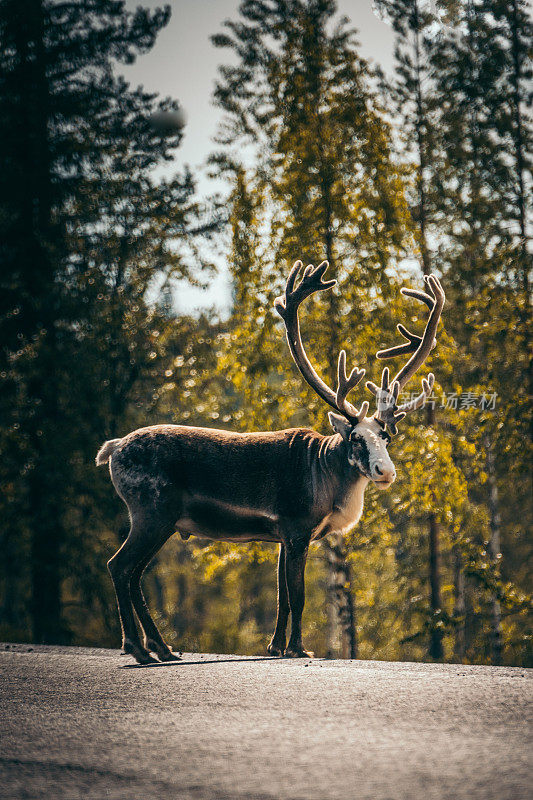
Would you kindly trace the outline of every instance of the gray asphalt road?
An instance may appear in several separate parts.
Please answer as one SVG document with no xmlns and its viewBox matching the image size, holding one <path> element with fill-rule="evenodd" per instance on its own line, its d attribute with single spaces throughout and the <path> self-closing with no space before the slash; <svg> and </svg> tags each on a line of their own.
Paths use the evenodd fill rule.
<svg viewBox="0 0 533 800">
<path fill-rule="evenodd" d="M 284 798 L 297 800 L 390 800 L 445 799 L 516 800 L 530 798 L 533 775 L 531 753 L 533 669 L 371 662 L 287 660 L 187 654 L 179 664 L 135 668 L 118 651 L 0 645 L 0 798 L 71 798 L 119 800 L 161 798 L 228 800 Z"/>
</svg>

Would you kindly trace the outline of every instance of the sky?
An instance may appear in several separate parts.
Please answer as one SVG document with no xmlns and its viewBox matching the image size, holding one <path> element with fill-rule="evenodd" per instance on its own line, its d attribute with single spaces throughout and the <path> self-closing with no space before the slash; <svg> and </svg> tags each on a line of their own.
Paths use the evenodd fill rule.
<svg viewBox="0 0 533 800">
<path fill-rule="evenodd" d="M 214 147 L 213 139 L 220 119 L 220 112 L 212 103 L 212 94 L 219 64 L 225 52 L 212 46 L 208 37 L 221 30 L 224 19 L 236 19 L 240 0 L 175 0 L 170 3 L 172 14 L 169 24 L 161 31 L 151 52 L 139 58 L 134 65 L 120 69 L 133 85 L 141 84 L 148 90 L 178 99 L 187 113 L 187 124 L 181 145 L 176 152 L 174 168 L 180 170 L 186 164 L 190 165 L 196 178 L 199 194 L 205 196 L 212 191 L 209 180 L 202 171 L 203 164 Z M 385 71 L 392 70 L 393 52 L 393 34 L 391 29 L 372 12 L 372 0 L 338 0 L 339 13 L 347 16 L 359 33 L 360 51 L 364 57 L 382 66 Z M 178 310 L 187 312 L 202 307 L 214 305 L 221 309 L 227 308 L 230 300 L 228 279 L 221 259 L 219 263 L 219 273 L 205 292 L 181 284 L 175 294 Z M 132 10 L 139 5 L 154 7 L 163 5 L 162 0 L 127 0 L 126 5 Z"/>
</svg>

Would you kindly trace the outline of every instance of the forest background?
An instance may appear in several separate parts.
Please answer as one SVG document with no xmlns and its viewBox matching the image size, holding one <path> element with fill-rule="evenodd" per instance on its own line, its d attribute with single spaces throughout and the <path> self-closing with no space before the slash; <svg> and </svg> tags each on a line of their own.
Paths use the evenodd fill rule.
<svg viewBox="0 0 533 800">
<path fill-rule="evenodd" d="M 398 293 L 406 281 L 420 287 L 423 273 L 437 272 L 448 294 L 438 346 L 429 363 L 438 380 L 428 407 L 406 419 L 390 450 L 400 475 L 388 494 L 368 489 L 363 519 L 346 538 L 333 537 L 310 550 L 304 623 L 306 644 L 320 656 L 532 665 L 531 590 L 531 408 L 529 211 L 531 200 L 531 22 L 525 0 L 375 0 L 375 8 L 393 27 L 396 43 L 393 79 L 363 59 L 350 20 L 339 16 L 334 0 L 241 0 L 238 14 L 212 35 L 221 64 L 213 98 L 224 116 L 208 165 L 220 191 L 207 201 L 198 199 L 192 172 L 171 170 L 184 131 L 154 126 L 154 113 L 179 110 L 179 98 L 162 98 L 126 83 L 120 68 L 149 51 L 169 19 L 171 8 L 130 10 L 115 0 L 0 0 L 0 548 L 0 637 L 5 640 L 119 646 L 118 618 L 106 563 L 128 532 L 127 515 L 104 470 L 96 470 L 93 457 L 103 440 L 161 421 L 250 431 L 308 425 L 328 434 L 326 409 L 302 381 L 291 361 L 273 302 L 294 259 L 317 264 L 326 257 L 339 287 L 305 307 L 302 333 L 324 379 L 333 381 L 338 350 L 377 380 L 376 350 L 396 342 L 395 322 L 421 328 L 417 307 Z M 274 546 L 216 544 L 174 536 L 144 574 L 145 593 L 166 639 L 182 650 L 263 653 L 274 626 L 276 554 Z M 173 291 L 180 281 L 209 286 L 221 257 L 232 281 L 230 312 L 178 313 Z"/>
</svg>

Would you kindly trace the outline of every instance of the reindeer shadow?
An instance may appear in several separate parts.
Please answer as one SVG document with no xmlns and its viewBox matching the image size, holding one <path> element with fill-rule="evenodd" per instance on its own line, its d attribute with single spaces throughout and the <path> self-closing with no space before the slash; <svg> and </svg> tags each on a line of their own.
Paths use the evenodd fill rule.
<svg viewBox="0 0 533 800">
<path fill-rule="evenodd" d="M 200 665 L 209 664 L 253 662 L 277 661 L 282 660 L 286 661 L 290 659 L 282 659 L 276 656 L 266 656 L 264 657 L 246 657 L 238 658 L 216 659 L 182 660 L 176 661 L 143 664 L 125 664 L 120 666 L 119 669 L 146 669 L 155 668 L 178 667 L 190 665 Z"/>
</svg>

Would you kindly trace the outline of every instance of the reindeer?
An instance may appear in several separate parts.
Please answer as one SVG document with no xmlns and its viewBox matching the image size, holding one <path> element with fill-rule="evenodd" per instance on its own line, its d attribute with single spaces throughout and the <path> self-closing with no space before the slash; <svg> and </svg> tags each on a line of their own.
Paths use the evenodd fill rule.
<svg viewBox="0 0 533 800">
<path fill-rule="evenodd" d="M 431 311 L 421 338 L 400 325 L 396 326 L 407 342 L 376 353 L 380 359 L 413 354 L 390 383 L 388 367 L 383 369 L 380 387 L 369 381 L 365 384 L 377 401 L 377 411 L 369 418 L 367 400 L 357 410 L 346 397 L 361 382 L 366 370 L 356 368 L 346 375 L 346 352 L 341 350 L 338 360 L 338 384 L 335 392 L 321 380 L 307 358 L 300 335 L 298 312 L 301 302 L 314 293 L 329 290 L 337 281 L 322 279 L 329 263 L 306 267 L 298 284 L 302 261 L 297 261 L 289 274 L 284 295 L 275 299 L 275 307 L 284 321 L 290 352 L 303 378 L 332 409 L 328 418 L 335 433 L 327 437 L 311 429 L 296 428 L 272 432 L 244 433 L 177 425 L 156 425 L 139 429 L 122 438 L 106 441 L 96 456 L 97 465 L 108 463 L 113 486 L 128 508 L 131 525 L 128 537 L 108 563 L 117 598 L 124 652 L 132 655 L 139 664 L 157 663 L 151 652 L 163 663 L 180 659 L 164 641 L 149 612 L 139 581 L 145 568 L 169 537 L 178 531 L 185 541 L 191 536 L 235 543 L 258 541 L 279 543 L 277 613 L 275 630 L 267 650 L 270 655 L 297 658 L 312 656 L 302 645 L 302 615 L 305 597 L 304 574 L 309 544 L 333 532 L 346 532 L 358 522 L 362 513 L 365 490 L 370 481 L 382 491 L 392 485 L 397 473 L 386 448 L 397 431 L 397 423 L 408 413 L 422 406 L 433 387 L 433 374 L 422 380 L 422 394 L 402 405 L 398 405 L 398 393 L 421 366 L 436 343 L 435 336 L 445 297 L 437 276 L 424 277 L 427 292 L 404 288 L 400 292 L 425 303 Z M 134 610 L 145 635 L 141 644 L 135 621 Z M 286 629 L 291 613 L 291 634 L 286 647 Z"/>
</svg>

